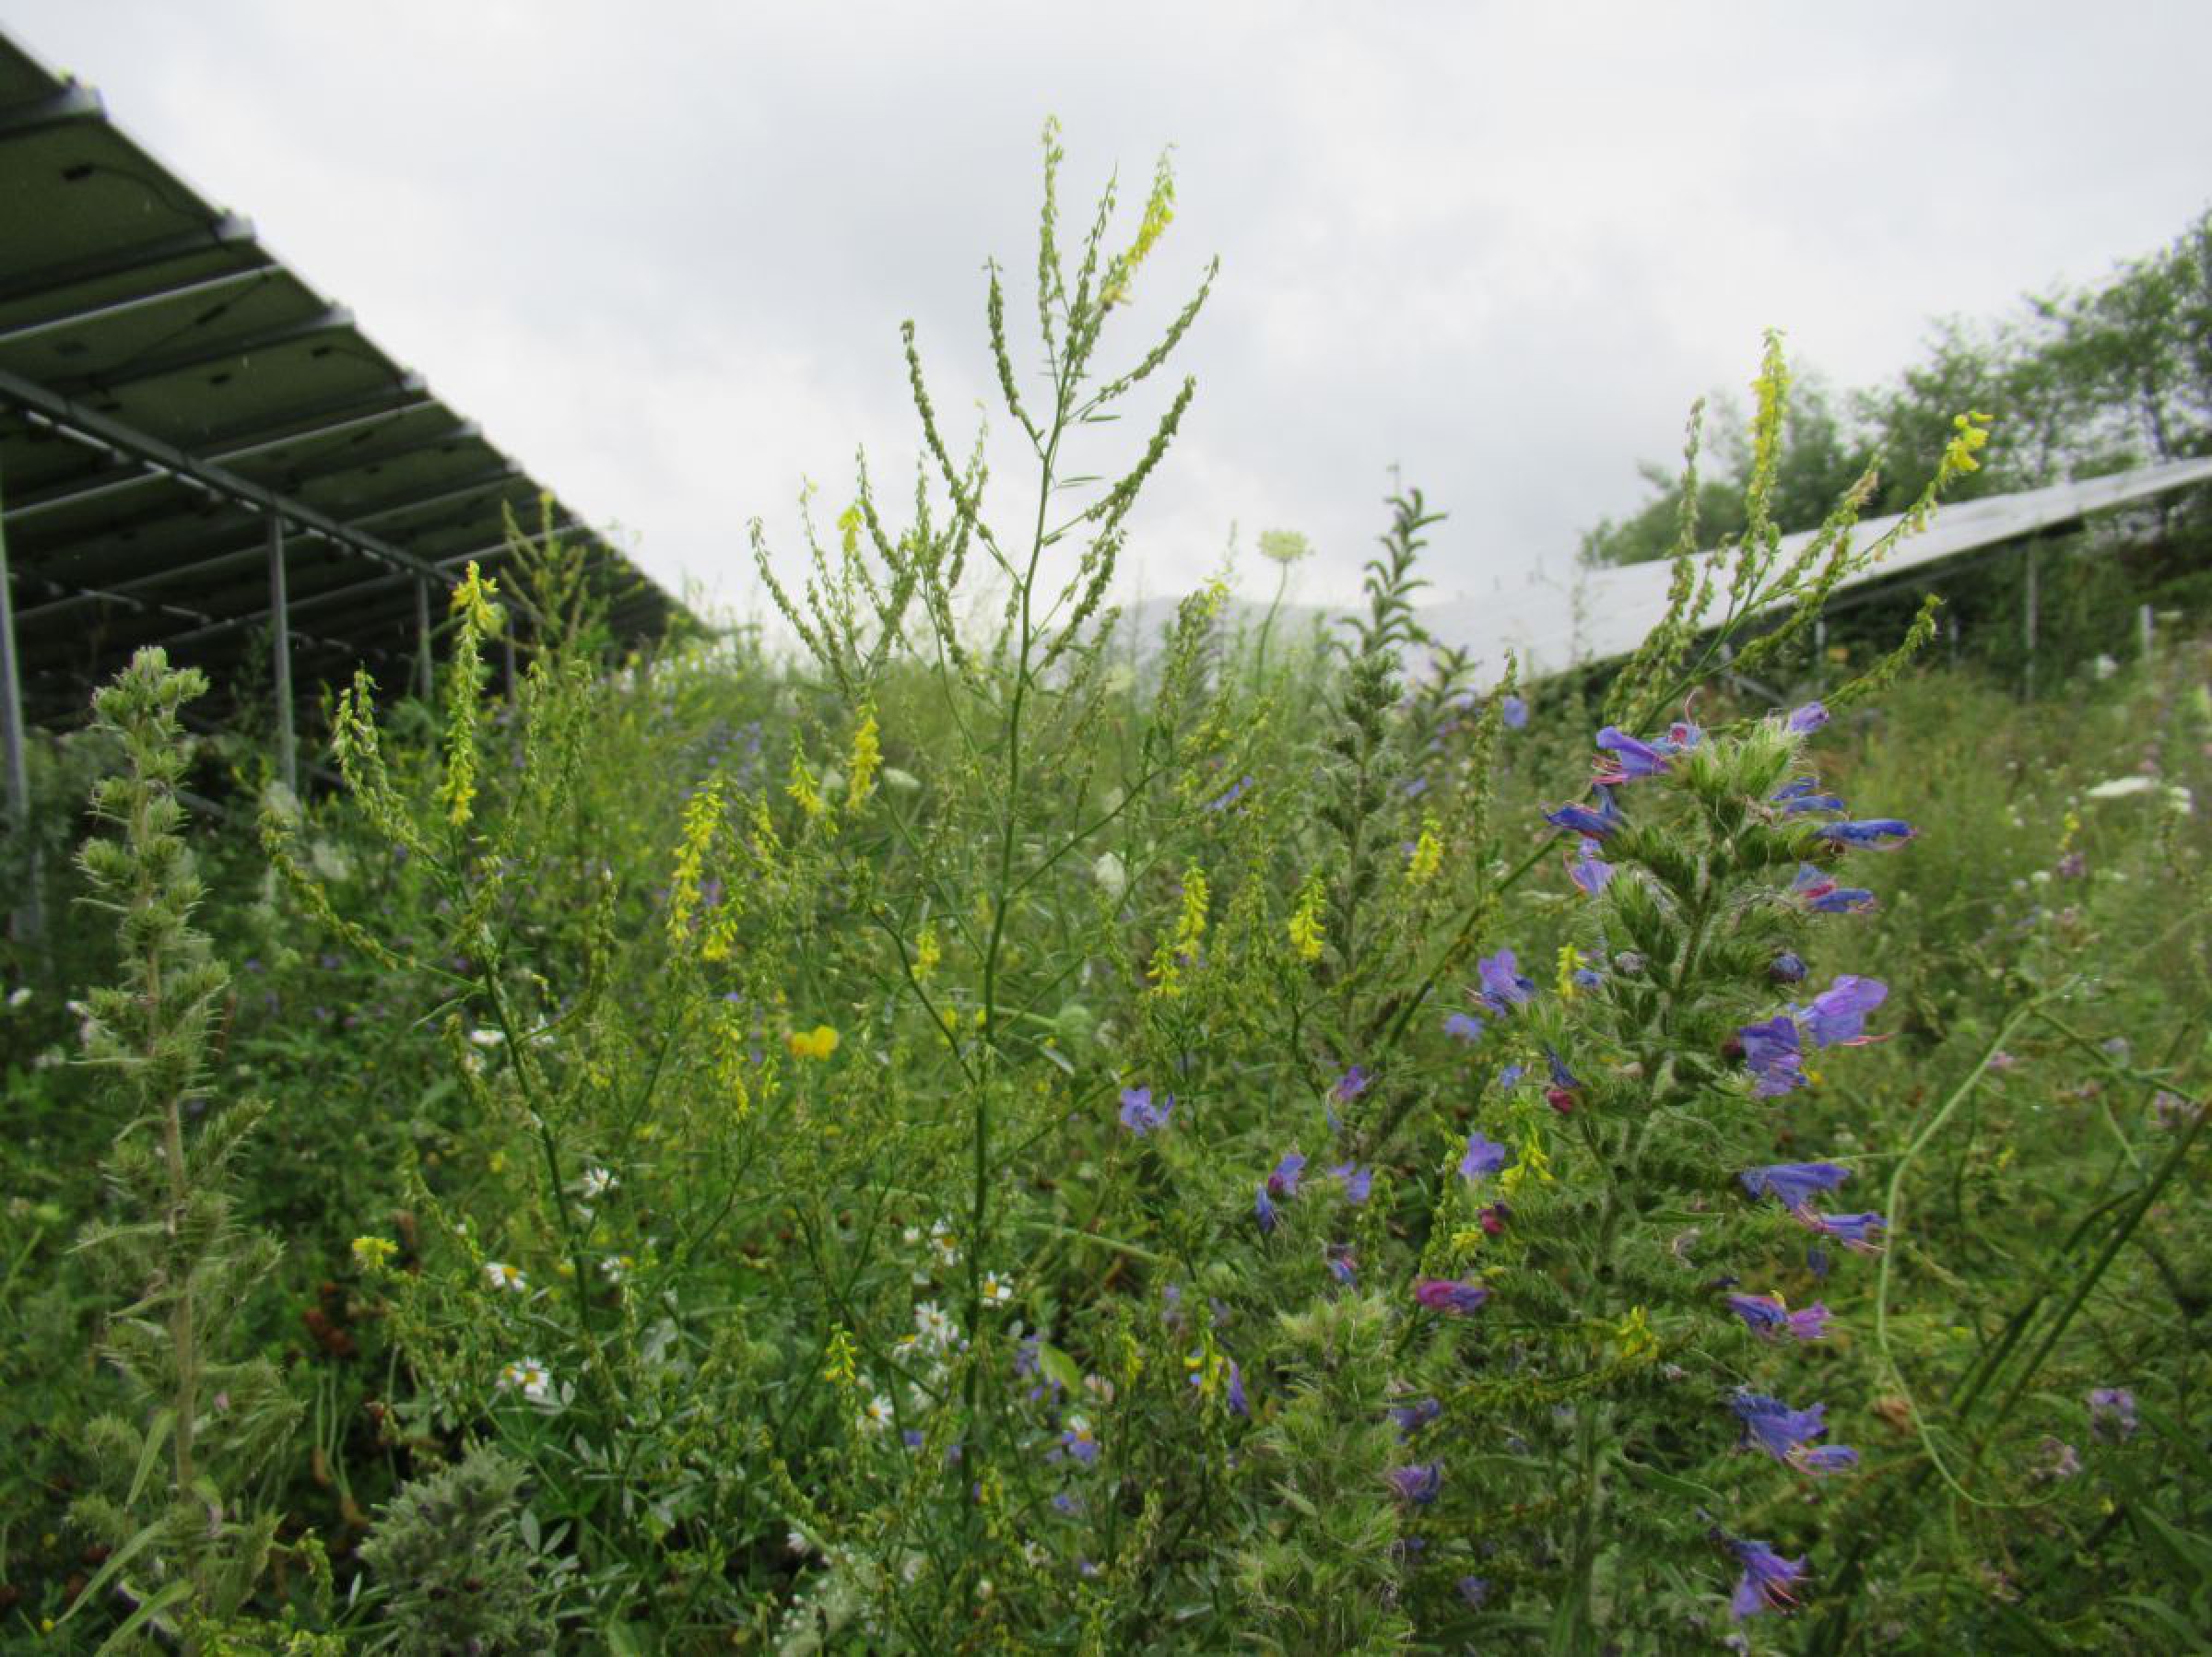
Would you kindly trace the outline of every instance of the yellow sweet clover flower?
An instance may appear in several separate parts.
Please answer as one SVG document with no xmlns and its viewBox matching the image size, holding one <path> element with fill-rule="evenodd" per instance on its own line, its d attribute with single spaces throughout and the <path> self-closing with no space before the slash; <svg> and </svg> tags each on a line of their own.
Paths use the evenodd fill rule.
<svg viewBox="0 0 2212 1657">
<path fill-rule="evenodd" d="M 383 1237 L 362 1236 L 353 1240 L 350 1246 L 351 1253 L 358 1267 L 365 1273 L 374 1274 L 387 1267 L 397 1252 L 397 1244 Z"/>
<path fill-rule="evenodd" d="M 1112 261 L 1099 297 L 1101 308 L 1110 308 L 1125 299 L 1130 280 L 1173 219 L 1174 186 L 1168 156 L 1162 155 L 1157 168 L 1154 182 L 1131 248 Z"/>
<path fill-rule="evenodd" d="M 792 757 L 789 780 L 784 791 L 808 817 L 818 818 L 827 807 L 819 793 L 815 780 L 801 756 L 794 750 Z"/>
<path fill-rule="evenodd" d="M 1441 869 L 1443 852 L 1439 824 L 1433 816 L 1427 816 L 1407 867 L 1407 878 L 1412 884 L 1422 885 L 1433 879 Z"/>
<path fill-rule="evenodd" d="M 786 1047 L 794 1058 L 819 1061 L 827 1060 L 834 1053 L 840 1042 L 840 1036 L 834 1028 L 826 1025 L 818 1025 L 810 1031 L 794 1031 L 786 1037 Z"/>
<path fill-rule="evenodd" d="M 1940 462 L 1939 471 L 1943 477 L 1977 471 L 1982 464 L 1975 456 L 1987 444 L 1994 416 L 1979 411 L 1971 411 L 1954 417 L 1954 430 Z"/>
<path fill-rule="evenodd" d="M 851 778 L 847 793 L 848 809 L 858 809 L 872 793 L 881 763 L 877 724 L 874 709 L 864 708 L 863 719 L 853 736 L 849 763 Z"/>
<path fill-rule="evenodd" d="M 1518 1193 L 1523 1185 L 1532 1180 L 1547 1184 L 1554 1182 L 1554 1177 L 1549 1170 L 1549 1159 L 1538 1133 L 1532 1125 L 1524 1135 L 1517 1159 L 1499 1175 L 1499 1187 L 1501 1193 L 1509 1198 Z"/>
<path fill-rule="evenodd" d="M 913 954 L 912 974 L 917 981 L 926 982 L 941 961 L 941 944 L 935 924 L 925 924 L 916 937 Z"/>
<path fill-rule="evenodd" d="M 842 511 L 835 523 L 841 535 L 841 544 L 843 554 L 849 558 L 857 555 L 859 534 L 865 523 L 865 516 L 859 501 L 854 501 Z"/>
<path fill-rule="evenodd" d="M 1317 871 L 1308 878 L 1300 891 L 1288 927 L 1290 948 L 1298 960 L 1310 964 L 1318 960 L 1323 951 L 1322 918 L 1325 900 L 1324 882 Z"/>
<path fill-rule="evenodd" d="M 722 779 L 715 776 L 695 792 L 684 806 L 681 833 L 677 853 L 668 913 L 668 930 L 672 940 L 679 941 L 688 934 L 699 907 L 707 856 L 723 814 Z"/>
<path fill-rule="evenodd" d="M 1558 953 L 1556 988 L 1561 1000 L 1571 1000 L 1578 994 L 1580 987 L 1574 975 L 1587 964 L 1587 960 L 1572 944 L 1561 946 Z"/>
<path fill-rule="evenodd" d="M 827 1349 L 827 1362 L 822 1374 L 825 1381 L 839 1386 L 853 1386 L 857 1382 L 856 1357 L 858 1352 L 849 1333 L 841 1327 L 833 1333 Z"/>
<path fill-rule="evenodd" d="M 453 590 L 450 603 L 451 612 L 463 617 L 465 624 L 480 637 L 497 637 L 503 622 L 503 608 L 493 602 L 499 592 L 496 581 L 483 577 L 476 561 L 472 560 L 466 564 L 464 580 Z"/>
<path fill-rule="evenodd" d="M 1630 1363 L 1647 1361 L 1658 1354 L 1660 1346 L 1655 1332 L 1652 1329 L 1644 1308 L 1637 1305 L 1621 1320 L 1613 1332 L 1622 1360 Z"/>
<path fill-rule="evenodd" d="M 1165 996 L 1180 994 L 1182 969 L 1195 964 L 1207 925 L 1210 893 L 1203 870 L 1194 864 L 1186 869 L 1182 881 L 1181 908 L 1173 935 L 1159 944 L 1148 971 L 1154 993 Z"/>
</svg>

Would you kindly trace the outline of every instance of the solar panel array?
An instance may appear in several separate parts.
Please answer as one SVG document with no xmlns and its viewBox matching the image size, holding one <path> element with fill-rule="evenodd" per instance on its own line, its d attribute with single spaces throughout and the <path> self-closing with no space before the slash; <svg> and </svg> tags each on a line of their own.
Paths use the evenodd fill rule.
<svg viewBox="0 0 2212 1657">
<path fill-rule="evenodd" d="M 491 568 L 509 556 L 504 512 L 536 533 L 544 488 L 258 241 L 249 222 L 207 202 L 109 121 L 98 94 L 48 69 L 0 34 L 0 506 L 24 709 L 33 723 L 80 717 L 88 689 L 149 642 L 229 687 L 265 657 L 273 616 L 269 523 L 281 523 L 292 680 L 302 698 L 364 662 L 384 685 L 403 685 L 417 665 L 422 609 L 442 617 L 444 593 L 470 558 Z M 562 539 L 582 546 L 619 640 L 656 636 L 681 609 L 556 498 L 551 519 Z"/>
</svg>

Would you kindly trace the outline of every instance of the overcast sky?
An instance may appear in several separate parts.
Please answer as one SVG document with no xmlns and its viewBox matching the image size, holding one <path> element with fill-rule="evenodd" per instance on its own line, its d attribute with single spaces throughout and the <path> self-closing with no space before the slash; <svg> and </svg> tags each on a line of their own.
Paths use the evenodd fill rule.
<svg viewBox="0 0 2212 1657">
<path fill-rule="evenodd" d="M 1912 359 L 1935 316 L 2002 314 L 2023 290 L 2090 278 L 2169 240 L 2212 198 L 2212 6 L 1839 6 L 1401 4 L 533 4 L 519 0 L 6 0 L 5 24 L 37 53 L 101 89 L 112 118 L 214 200 L 253 217 L 265 242 L 580 512 L 623 530 L 650 574 L 744 611 L 756 602 L 744 525 L 757 516 L 788 553 L 802 479 L 814 479 L 834 518 L 862 444 L 886 493 L 912 476 L 914 439 L 897 325 L 915 318 L 941 414 L 968 431 L 991 379 L 982 329 L 982 262 L 994 255 L 1013 273 L 1012 316 L 1030 317 L 1041 120 L 1055 112 L 1066 127 L 1065 203 L 1076 220 L 1115 166 L 1134 209 L 1162 146 L 1175 146 L 1179 217 L 1148 266 L 1130 331 L 1175 303 L 1215 253 L 1223 272 L 1182 359 L 1199 395 L 1135 527 L 1130 581 L 1150 593 L 1187 588 L 1242 527 L 1241 587 L 1265 593 L 1275 572 L 1249 551 L 1262 528 L 1302 529 L 1321 553 L 1300 575 L 1304 597 L 1334 601 L 1355 590 L 1395 465 L 1445 511 L 1431 569 L 1441 595 L 1474 594 L 1535 561 L 1563 571 L 1583 527 L 1641 499 L 1637 460 L 1671 457 L 1692 397 L 1749 378 L 1764 325 L 1785 327 L 1797 361 L 1849 385 L 1888 378 Z M 1142 434 L 1121 426 L 1079 467 L 1107 471 Z M 1023 510 L 1006 452 L 1008 512 Z"/>
</svg>

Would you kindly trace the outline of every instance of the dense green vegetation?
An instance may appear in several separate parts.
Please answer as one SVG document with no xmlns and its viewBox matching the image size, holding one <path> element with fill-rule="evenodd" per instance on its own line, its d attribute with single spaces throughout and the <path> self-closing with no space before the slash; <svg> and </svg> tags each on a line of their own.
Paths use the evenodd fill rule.
<svg viewBox="0 0 2212 1657">
<path fill-rule="evenodd" d="M 1763 365 L 1736 544 L 1688 560 L 1645 649 L 1603 681 L 1530 685 L 1430 646 L 1410 604 L 1431 511 L 1394 499 L 1361 612 L 1324 635 L 1236 636 L 1210 586 L 1155 641 L 1122 640 L 1106 600 L 1125 519 L 1192 394 L 1147 398 L 1205 292 L 1154 343 L 1104 355 L 1171 217 L 1163 170 L 1127 243 L 1061 226 L 1050 145 L 1033 347 L 1015 346 L 995 270 L 986 310 L 1003 399 L 1038 468 L 1009 503 L 937 421 L 918 343 L 908 357 L 929 460 L 904 525 L 863 478 L 784 610 L 806 649 L 788 664 L 726 639 L 613 663 L 558 547 L 459 590 L 434 706 L 350 687 L 330 710 L 335 786 L 300 802 L 176 723 L 193 682 L 145 658 L 41 762 L 49 800 L 98 781 L 95 815 L 48 813 L 49 929 L 9 955 L 0 1293 L 0 1615 L 21 1643 L 248 1651 L 2193 1650 L 2212 1616 L 2205 1389 L 2212 1288 L 2201 1110 L 2211 1064 L 2212 652 L 2192 642 L 2040 700 L 1926 659 L 1933 614 L 1855 678 L 1812 648 L 1822 600 L 1870 546 L 1776 556 L 1787 371 Z M 1971 478 L 1984 426 L 1940 427 L 1910 508 Z M 512 629 L 527 668 L 512 699 L 492 693 L 484 652 Z M 1796 693 L 1753 706 L 1728 666 Z"/>
</svg>

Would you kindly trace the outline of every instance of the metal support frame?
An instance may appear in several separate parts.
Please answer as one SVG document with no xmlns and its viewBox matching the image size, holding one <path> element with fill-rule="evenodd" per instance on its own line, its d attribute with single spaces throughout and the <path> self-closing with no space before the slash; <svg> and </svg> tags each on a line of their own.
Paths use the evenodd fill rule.
<svg viewBox="0 0 2212 1657">
<path fill-rule="evenodd" d="M 4 746 L 8 827 L 27 842 L 27 889 L 15 911 L 14 929 L 19 937 L 36 937 L 41 929 L 41 877 L 35 848 L 30 848 L 31 816 L 26 746 L 27 738 L 12 604 L 12 581 L 7 561 L 5 531 L 0 528 L 0 747 Z"/>
<path fill-rule="evenodd" d="M 2039 605 L 2039 576 L 2038 540 L 2030 538 L 2026 542 L 2024 557 L 2023 623 L 2023 642 L 2025 653 L 2024 684 L 2026 694 L 2032 699 L 2036 688 L 2036 657 L 2038 640 Z"/>
<path fill-rule="evenodd" d="M 272 652 L 276 711 L 279 772 L 288 789 L 297 795 L 299 781 L 291 674 L 289 617 L 287 599 L 283 520 L 274 511 L 268 516 L 268 566 L 270 589 Z"/>
<path fill-rule="evenodd" d="M 436 567 L 400 548 L 168 443 L 83 406 L 18 374 L 0 370 L 0 397 L 14 402 L 57 428 L 98 446 L 160 467 L 204 488 L 266 512 L 280 514 L 292 524 L 323 535 L 392 568 L 435 577 Z"/>
<path fill-rule="evenodd" d="M 420 699 L 427 703 L 433 699 L 433 668 L 431 627 L 428 582 L 419 577 L 414 582 L 414 593 L 418 649 L 416 668 L 417 691 Z"/>
</svg>

